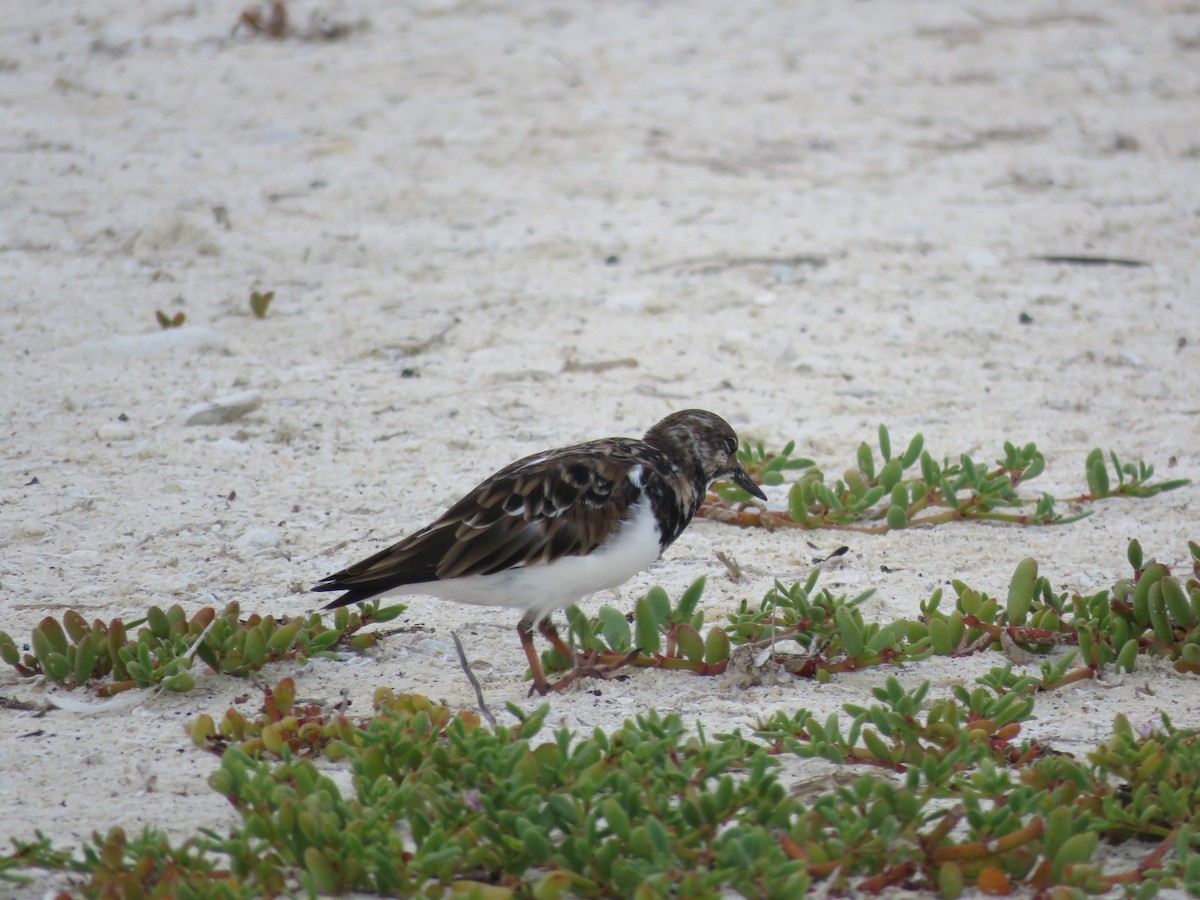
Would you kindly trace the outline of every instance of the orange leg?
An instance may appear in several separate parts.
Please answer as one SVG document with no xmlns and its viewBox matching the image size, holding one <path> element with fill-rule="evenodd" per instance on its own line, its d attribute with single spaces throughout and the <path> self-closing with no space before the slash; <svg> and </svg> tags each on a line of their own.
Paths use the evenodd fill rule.
<svg viewBox="0 0 1200 900">
<path fill-rule="evenodd" d="M 537 621 L 537 630 L 564 658 L 573 663 L 574 669 L 552 684 L 547 680 L 533 641 L 533 615 L 527 615 L 518 623 L 518 633 L 533 676 L 533 683 L 529 693 L 544 695 L 552 691 L 560 691 L 581 677 L 590 676 L 605 680 L 611 679 L 614 673 L 639 655 L 636 649 L 617 661 L 600 666 L 596 666 L 596 652 L 591 652 L 586 658 L 582 658 L 563 640 L 548 616 Z"/>
<path fill-rule="evenodd" d="M 581 677 L 590 677 L 605 681 L 612 680 L 617 677 L 616 672 L 628 664 L 639 655 L 637 650 L 632 651 L 628 654 L 612 662 L 597 665 L 597 652 L 593 650 L 578 660 L 573 669 L 548 688 L 554 691 L 561 691 Z"/>
<path fill-rule="evenodd" d="M 534 646 L 532 632 L 533 619 L 532 615 L 525 615 L 518 624 L 517 630 L 533 676 L 533 684 L 530 690 L 530 694 L 536 692 L 543 695 L 549 692 L 551 688 L 545 676 L 540 659 Z"/>
<path fill-rule="evenodd" d="M 538 623 L 537 627 L 539 632 L 567 662 L 575 661 L 575 655 L 570 647 L 564 642 L 552 621 L 549 617 L 544 617 Z"/>
</svg>

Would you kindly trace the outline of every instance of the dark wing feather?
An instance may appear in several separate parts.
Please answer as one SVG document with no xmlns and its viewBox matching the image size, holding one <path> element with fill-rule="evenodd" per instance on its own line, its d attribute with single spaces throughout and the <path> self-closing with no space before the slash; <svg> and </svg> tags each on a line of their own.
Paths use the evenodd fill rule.
<svg viewBox="0 0 1200 900">
<path fill-rule="evenodd" d="M 326 608 L 346 605 L 407 585 L 468 576 L 492 574 L 513 567 L 548 562 L 566 556 L 587 554 L 620 526 L 640 494 L 640 487 L 628 478 L 632 469 L 659 454 L 638 440 L 604 440 L 527 457 L 499 471 L 463 497 L 432 524 L 364 560 L 322 580 L 313 591 L 348 591 Z"/>
</svg>

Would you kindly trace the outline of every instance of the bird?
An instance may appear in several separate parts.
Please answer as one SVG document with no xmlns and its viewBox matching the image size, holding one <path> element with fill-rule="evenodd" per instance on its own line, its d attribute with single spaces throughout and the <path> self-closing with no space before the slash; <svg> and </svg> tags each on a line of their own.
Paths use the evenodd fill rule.
<svg viewBox="0 0 1200 900">
<path fill-rule="evenodd" d="M 313 592 L 345 592 L 323 608 L 334 609 L 383 595 L 424 595 L 470 604 L 525 610 L 516 628 L 534 679 L 530 694 L 560 690 L 575 677 L 568 675 L 552 685 L 547 679 L 533 643 L 534 627 L 568 660 L 575 658 L 550 620 L 553 613 L 601 590 L 615 588 L 656 561 L 683 532 L 701 506 L 712 481 L 726 479 L 761 500 L 767 498 L 737 458 L 738 439 L 732 427 L 714 412 L 687 408 L 667 415 L 639 439 L 617 437 L 595 440 L 529 455 L 508 465 L 481 482 L 429 524 L 368 557 L 318 581 Z"/>
</svg>

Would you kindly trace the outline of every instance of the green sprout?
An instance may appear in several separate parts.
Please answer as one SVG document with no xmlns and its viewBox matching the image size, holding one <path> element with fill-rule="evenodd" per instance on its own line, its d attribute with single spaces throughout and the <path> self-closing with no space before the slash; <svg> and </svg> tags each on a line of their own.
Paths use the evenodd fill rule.
<svg viewBox="0 0 1200 900">
<path fill-rule="evenodd" d="M 249 304 L 254 317 L 260 320 L 265 319 L 266 315 L 275 295 L 275 291 L 260 292 L 256 290 L 250 294 Z"/>
<path fill-rule="evenodd" d="M 893 455 L 889 430 L 881 424 L 878 434 L 879 459 L 866 441 L 859 445 L 855 464 L 831 484 L 812 460 L 791 458 L 792 441 L 777 456 L 746 444 L 739 456 L 749 472 L 765 485 L 782 484 L 786 470 L 804 469 L 788 490 L 786 510 L 771 510 L 732 485 L 716 484 L 700 514 L 730 524 L 771 528 L 836 529 L 878 534 L 903 528 L 932 526 L 954 521 L 971 520 L 1020 525 L 1062 525 L 1091 515 L 1091 509 L 1060 514 L 1055 504 L 1083 505 L 1111 497 L 1144 498 L 1191 483 L 1185 479 L 1152 482 L 1154 467 L 1145 463 L 1122 464 L 1116 454 L 1093 450 L 1086 459 L 1087 493 L 1061 500 L 1044 493 L 1037 497 L 1024 496 L 1018 488 L 1044 472 L 1045 458 L 1032 442 L 1021 446 L 1005 441 L 1002 457 L 990 466 L 965 454 L 937 462 L 925 448 L 923 435 L 915 434 L 901 455 Z M 1114 488 L 1109 473 L 1109 462 L 1117 482 Z"/>
</svg>

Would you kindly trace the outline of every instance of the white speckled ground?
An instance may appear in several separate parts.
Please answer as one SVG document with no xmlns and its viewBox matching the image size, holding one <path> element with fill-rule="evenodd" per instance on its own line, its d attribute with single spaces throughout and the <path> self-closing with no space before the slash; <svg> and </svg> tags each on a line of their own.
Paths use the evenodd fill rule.
<svg viewBox="0 0 1200 900">
<path fill-rule="evenodd" d="M 1111 2 L 1090 13 L 1047 0 L 1017 0 L 983 15 L 957 3 L 576 4 L 437 2 L 321 6 L 328 18 L 363 25 L 338 43 L 229 35 L 239 3 L 109 0 L 102 10 L 53 0 L 8 10 L 0 30 L 0 628 L 23 639 L 44 615 L 132 616 L 152 603 L 196 608 L 237 598 L 246 610 L 288 615 L 312 608 L 311 582 L 420 525 L 497 466 L 539 448 L 644 428 L 675 407 L 704 406 L 725 415 L 744 436 L 777 446 L 789 438 L 835 474 L 884 420 L 898 444 L 920 429 L 932 451 L 995 458 L 1004 439 L 1036 442 L 1049 458 L 1044 489 L 1078 493 L 1087 450 L 1097 445 L 1156 462 L 1162 476 L 1200 478 L 1200 130 L 1200 7 L 1188 2 Z M 854 591 L 875 585 L 869 615 L 910 617 L 933 588 L 953 577 L 1001 594 L 1016 561 L 1032 554 L 1061 589 L 1099 590 L 1120 573 L 1130 537 L 1164 561 L 1182 564 L 1196 529 L 1196 486 L 1143 502 L 1103 502 L 1093 518 L 1058 530 L 958 527 L 877 537 L 746 532 L 698 522 L 658 565 L 603 601 L 625 604 L 655 582 L 675 592 L 705 572 L 712 620 L 845 543 L 851 550 L 831 579 Z M 178 836 L 232 817 L 203 780 L 216 761 L 192 750 L 182 726 L 199 712 L 219 713 L 252 685 L 205 677 L 195 691 L 101 717 L 0 710 L 0 840 L 41 829 L 66 846 L 112 824 L 161 826 Z M 266 671 L 261 682 L 295 674 L 304 697 L 350 696 L 362 711 L 379 683 L 469 707 L 474 698 L 449 649 L 449 630 L 461 632 L 493 706 L 526 701 L 514 613 L 415 600 L 403 620 L 430 630 L 392 638 L 372 657 Z M 656 705 L 726 730 L 779 707 L 830 710 L 863 697 L 885 673 L 873 670 L 834 680 L 738 691 L 710 680 L 654 671 L 553 699 L 554 720 L 591 729 Z M 1200 726 L 1200 682 L 1148 663 L 1131 676 L 1047 696 L 1031 733 L 1077 752 L 1105 736 L 1114 713 Z M 257 389 L 263 405 L 231 425 L 185 425 L 195 403 Z M 946 687 L 996 663 L 992 658 L 916 665 L 902 677 Z M 1060 266 L 1031 260 L 1041 254 L 1106 255 L 1148 261 L 1145 268 Z M 0 674 L 0 697 L 41 703 L 48 689 Z M 248 315 L 254 289 L 277 292 L 265 322 Z M 713 551 L 735 555 L 750 577 L 733 585 Z M 181 332 L 159 333 L 154 310 L 187 314 Z M 292 17 L 305 29 L 315 5 L 295 0 Z"/>
</svg>

